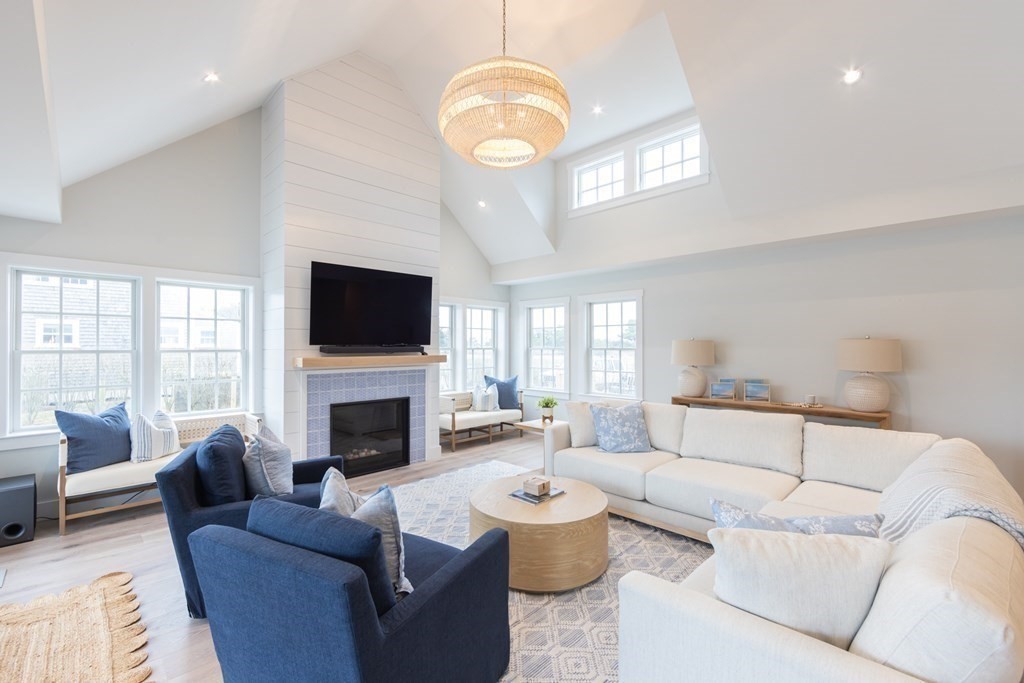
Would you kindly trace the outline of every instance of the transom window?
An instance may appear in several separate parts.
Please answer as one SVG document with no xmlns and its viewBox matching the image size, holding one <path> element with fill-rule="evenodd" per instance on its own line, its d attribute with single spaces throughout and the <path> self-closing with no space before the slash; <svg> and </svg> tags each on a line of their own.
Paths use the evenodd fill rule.
<svg viewBox="0 0 1024 683">
<path fill-rule="evenodd" d="M 96 414 L 121 402 L 127 402 L 130 415 L 133 389 L 136 384 L 135 284 L 131 279 L 101 278 L 79 275 L 56 275 L 19 271 L 15 275 L 15 318 L 13 404 L 18 407 L 12 416 L 17 430 L 55 425 L 55 410 Z"/>
<path fill-rule="evenodd" d="M 701 172 L 700 130 L 696 126 L 671 137 L 643 147 L 639 151 L 639 189 L 649 189 L 673 182 L 698 176 Z"/>
<path fill-rule="evenodd" d="M 160 345 L 159 358 L 161 396 L 160 405 L 163 410 L 173 413 L 183 413 L 243 409 L 248 348 L 244 331 L 245 298 L 243 289 L 169 283 L 158 283 Z"/>
<path fill-rule="evenodd" d="M 625 181 L 624 160 L 622 155 L 618 155 L 581 168 L 576 171 L 576 194 L 575 207 L 583 207 L 622 196 L 625 192 Z"/>
<path fill-rule="evenodd" d="M 588 305 L 590 374 L 589 389 L 590 394 L 637 397 L 637 300 L 626 300 L 593 302 Z"/>
<path fill-rule="evenodd" d="M 528 388 L 567 391 L 566 370 L 566 305 L 551 305 L 531 307 L 527 309 L 528 321 Z"/>
<path fill-rule="evenodd" d="M 466 306 L 466 321 L 465 386 L 469 389 L 484 383 L 484 375 L 495 376 L 496 372 L 497 342 L 496 335 L 496 317 L 494 309 L 470 306 Z"/>
</svg>

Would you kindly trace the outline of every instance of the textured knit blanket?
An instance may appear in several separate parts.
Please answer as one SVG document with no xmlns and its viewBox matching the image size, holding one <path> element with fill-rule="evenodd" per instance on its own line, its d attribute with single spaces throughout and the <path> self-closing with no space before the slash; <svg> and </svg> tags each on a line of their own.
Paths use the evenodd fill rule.
<svg viewBox="0 0 1024 683">
<path fill-rule="evenodd" d="M 975 444 L 963 439 L 951 439 L 938 442 L 913 462 L 882 494 L 878 511 L 885 516 L 879 536 L 893 542 L 898 542 L 911 533 L 938 520 L 956 516 L 975 517 L 989 521 L 1003 528 L 1024 548 L 1024 502 L 994 464 Z"/>
</svg>

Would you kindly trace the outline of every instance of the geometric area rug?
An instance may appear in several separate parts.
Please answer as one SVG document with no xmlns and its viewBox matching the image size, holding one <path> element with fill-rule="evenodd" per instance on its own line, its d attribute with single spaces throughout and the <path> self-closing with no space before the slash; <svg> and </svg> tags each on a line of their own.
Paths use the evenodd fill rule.
<svg viewBox="0 0 1024 683">
<path fill-rule="evenodd" d="M 570 681 L 618 681 L 618 581 L 631 570 L 640 570 L 673 582 L 681 581 L 713 553 L 710 545 L 616 516 L 609 515 L 609 564 L 606 573 L 593 582 L 577 589 L 556 594 L 536 594 L 510 590 L 511 660 L 503 681 L 559 682 Z M 470 492 L 484 482 L 524 472 L 525 468 L 498 461 L 491 461 L 397 487 L 395 494 L 402 530 L 462 548 L 468 545 Z"/>
</svg>

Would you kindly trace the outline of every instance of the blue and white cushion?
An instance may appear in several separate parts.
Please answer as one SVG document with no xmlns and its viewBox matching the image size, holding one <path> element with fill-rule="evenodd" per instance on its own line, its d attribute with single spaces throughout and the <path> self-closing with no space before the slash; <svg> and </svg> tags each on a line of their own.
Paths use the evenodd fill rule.
<svg viewBox="0 0 1024 683">
<path fill-rule="evenodd" d="M 294 492 L 293 477 L 293 465 L 291 449 L 286 444 L 258 435 L 251 436 L 242 460 L 246 483 L 247 497 L 253 497 L 257 495 L 274 496 L 290 494 Z"/>
<path fill-rule="evenodd" d="M 722 528 L 739 528 L 770 531 L 780 531 L 810 535 L 825 534 L 836 534 L 877 538 L 884 518 L 881 514 L 819 516 L 807 516 L 780 518 L 751 511 L 718 499 L 711 499 L 711 505 L 717 527 Z"/>
<path fill-rule="evenodd" d="M 613 407 L 594 404 L 590 405 L 599 449 L 606 452 L 623 453 L 648 452 L 652 451 L 641 404 L 637 402 L 618 407 Z"/>
<path fill-rule="evenodd" d="M 130 437 L 131 447 L 130 458 L 132 462 L 145 462 L 177 452 L 181 450 L 177 428 L 172 419 L 164 411 L 157 410 L 151 420 L 140 414 L 136 415 L 130 427 Z"/>
<path fill-rule="evenodd" d="M 486 388 L 478 385 L 473 391 L 472 410 L 488 412 L 499 410 L 499 402 L 498 387 L 492 384 Z"/>
</svg>

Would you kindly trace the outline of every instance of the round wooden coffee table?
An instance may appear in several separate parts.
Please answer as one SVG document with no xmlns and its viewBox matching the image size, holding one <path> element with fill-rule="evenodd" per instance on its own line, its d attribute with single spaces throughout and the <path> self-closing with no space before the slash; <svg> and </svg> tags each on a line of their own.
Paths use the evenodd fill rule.
<svg viewBox="0 0 1024 683">
<path fill-rule="evenodd" d="M 522 486 L 525 474 L 492 481 L 477 488 L 470 496 L 470 536 L 473 541 L 491 528 L 504 528 L 510 533 L 510 587 L 528 592 L 559 592 L 589 583 L 604 573 L 608 563 L 608 502 L 604 493 L 592 485 L 568 478 L 551 477 L 552 487 L 564 489 L 567 493 L 535 506 L 512 498 L 508 494 Z"/>
</svg>

